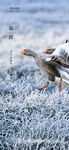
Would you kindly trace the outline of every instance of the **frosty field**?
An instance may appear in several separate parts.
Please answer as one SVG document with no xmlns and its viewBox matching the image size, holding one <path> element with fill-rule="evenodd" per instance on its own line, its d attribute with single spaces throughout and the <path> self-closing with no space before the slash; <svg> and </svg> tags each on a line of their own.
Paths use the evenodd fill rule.
<svg viewBox="0 0 69 150">
<path fill-rule="evenodd" d="M 20 51 L 26 48 L 30 48 L 37 53 L 41 54 L 40 53 L 47 48 L 55 47 L 59 44 L 64 43 L 69 37 L 69 19 L 68 15 L 69 11 L 69 1 L 62 0 L 60 1 L 55 0 L 45 1 L 42 4 L 42 0 L 34 1 L 28 0 L 23 2 L 22 0 L 18 2 L 15 0 L 14 2 L 10 0 L 6 2 L 1 0 L 0 15 L 0 21 L 1 19 L 0 28 L 0 150 L 69 150 L 69 88 L 62 85 L 62 91 L 60 94 L 58 91 L 58 84 L 50 83 L 49 87 L 41 91 L 36 90 L 34 87 L 43 85 L 46 83 L 47 79 L 41 72 L 35 63 L 35 61 L 31 58 L 20 54 Z M 19 6 L 24 8 L 24 13 L 10 13 L 3 11 L 12 6 Z M 13 40 L 9 40 L 7 32 L 8 32 L 8 28 L 11 23 L 14 27 L 14 31 L 16 32 L 14 36 Z M 10 65 L 10 50 L 12 50 L 12 65 Z M 12 73 L 12 79 L 10 79 L 10 73 Z"/>
</svg>

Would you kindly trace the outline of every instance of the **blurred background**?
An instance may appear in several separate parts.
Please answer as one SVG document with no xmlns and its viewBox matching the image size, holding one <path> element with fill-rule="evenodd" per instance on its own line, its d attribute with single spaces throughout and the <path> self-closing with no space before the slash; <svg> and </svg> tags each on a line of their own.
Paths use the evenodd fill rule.
<svg viewBox="0 0 69 150">
<path fill-rule="evenodd" d="M 20 55 L 20 51 L 26 48 L 29 48 L 38 53 L 40 53 L 47 48 L 53 47 L 53 48 L 63 43 L 68 39 L 69 41 L 69 0 L 18 0 L 20 1 L 14 0 L 0 0 L 0 150 L 69 150 L 69 91 L 68 87 L 62 86 L 63 91 L 59 94 L 58 90 L 58 86 L 53 83 L 50 84 L 50 86 L 42 91 L 37 91 L 33 86 L 40 86 L 45 84 L 47 80 L 41 73 L 38 67 L 37 67 L 33 58 L 26 57 L 21 54 Z"/>
<path fill-rule="evenodd" d="M 8 59 L 9 60 L 8 56 L 7 52 L 11 50 L 9 49 L 14 49 L 13 52 L 16 58 L 20 51 L 21 50 L 25 48 L 31 48 L 31 49 L 40 53 L 41 52 L 47 48 L 50 47 L 56 47 L 57 45 L 65 42 L 65 40 L 69 38 L 69 20 L 68 16 L 69 12 L 69 0 L 46 0 L 32 0 L 22 0 L 18 1 L 16 0 L 12 1 L 10 0 L 6 2 L 1 0 L 0 5 L 0 21 L 1 19 L 0 26 L 0 42 L 1 40 L 0 49 L 0 55 L 3 55 L 3 51 L 4 53 L 4 54 L 5 59 L 7 58 L 5 65 L 9 65 Z M 9 26 L 13 26 L 14 31 L 15 33 L 12 41 L 11 43 L 8 37 L 9 27 Z M 17 60 L 15 63 L 16 63 L 19 61 Z M 2 61 L 0 58 L 0 62 Z M 14 63 L 14 61 L 13 60 L 13 65 Z M 7 57 L 5 57 L 6 55 L 7 55 Z"/>
</svg>

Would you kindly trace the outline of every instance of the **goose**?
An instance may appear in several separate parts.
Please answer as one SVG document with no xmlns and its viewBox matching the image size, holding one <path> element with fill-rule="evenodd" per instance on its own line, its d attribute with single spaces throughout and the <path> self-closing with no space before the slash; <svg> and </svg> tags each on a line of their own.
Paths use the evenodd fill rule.
<svg viewBox="0 0 69 150">
<path fill-rule="evenodd" d="M 69 79 L 69 75 L 67 77 L 68 72 L 69 73 L 69 69 L 67 73 L 67 70 L 63 70 L 66 71 L 66 75 L 67 76 L 62 76 L 62 70 L 61 72 L 62 68 L 62 67 L 61 63 L 58 63 L 58 62 L 54 60 L 53 55 L 54 52 L 55 54 L 55 50 L 51 55 L 45 56 L 43 56 L 38 54 L 34 52 L 30 49 L 26 49 L 22 51 L 21 50 L 21 54 L 28 56 L 30 56 L 34 58 L 36 63 L 40 68 L 46 76 L 48 79 L 47 83 L 43 86 L 39 87 L 35 87 L 36 89 L 41 90 L 44 88 L 45 88 L 49 85 L 49 81 L 51 81 L 59 84 L 58 87 L 60 93 L 61 89 L 61 84 L 63 83 L 65 85 L 69 86 L 69 83 L 66 79 L 66 77 Z M 63 66 L 64 69 L 68 69 L 66 68 Z M 62 79 L 63 77 L 63 81 Z"/>
<path fill-rule="evenodd" d="M 63 44 L 59 45 L 54 51 L 53 50 L 50 56 L 46 61 L 49 62 L 50 61 L 58 64 L 59 65 L 61 66 L 57 68 L 59 68 L 59 70 L 58 70 L 61 75 L 62 78 L 69 79 L 69 44 L 67 40 L 65 44 Z M 43 52 L 43 53 L 48 54 L 47 50 L 46 50 L 44 51 Z"/>
</svg>

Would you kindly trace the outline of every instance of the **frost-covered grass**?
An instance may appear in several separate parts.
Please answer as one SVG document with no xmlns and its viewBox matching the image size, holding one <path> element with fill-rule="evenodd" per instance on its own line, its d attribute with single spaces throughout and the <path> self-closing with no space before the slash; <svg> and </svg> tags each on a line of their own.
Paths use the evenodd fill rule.
<svg viewBox="0 0 69 150">
<path fill-rule="evenodd" d="M 15 150 L 48 150 L 53 149 L 62 150 L 68 150 L 69 148 L 69 97 L 69 91 L 67 87 L 62 87 L 63 89 L 61 93 L 58 92 L 58 86 L 53 83 L 46 89 L 39 91 L 34 88 L 35 85 L 41 85 L 45 83 L 46 79 L 43 79 L 43 77 L 38 69 L 34 69 L 30 71 L 25 69 L 23 71 L 23 69 L 22 65 L 21 67 L 16 66 L 13 70 L 13 78 L 11 81 L 9 78 L 9 74 L 10 70 L 5 71 L 0 73 L 0 149 L 10 150 L 14 149 Z"/>
<path fill-rule="evenodd" d="M 43 52 L 41 51 L 47 48 L 51 47 L 55 47 L 59 44 L 64 43 L 67 38 L 68 40 L 69 34 L 69 32 L 66 28 L 65 32 L 60 29 L 58 31 L 54 29 L 51 29 L 42 34 L 35 34 L 32 29 L 32 31 L 26 35 L 21 35 L 23 34 L 17 35 L 17 33 L 14 37 L 14 40 L 10 42 L 7 38 L 8 37 L 2 37 L 0 45 L 0 149 L 7 150 L 69 150 L 69 88 L 64 86 L 62 86 L 62 91 L 60 94 L 58 91 L 58 85 L 54 84 L 55 83 L 50 83 L 49 87 L 41 91 L 36 90 L 34 87 L 43 85 L 47 82 L 47 78 L 42 75 L 38 67 L 37 67 L 33 58 L 23 56 L 19 52 L 25 48 L 30 48 L 34 51 L 38 53 Z M 9 50 L 11 50 L 12 48 L 12 67 L 10 64 L 10 54 Z M 10 80 L 10 72 L 12 72 L 12 80 Z"/>
</svg>

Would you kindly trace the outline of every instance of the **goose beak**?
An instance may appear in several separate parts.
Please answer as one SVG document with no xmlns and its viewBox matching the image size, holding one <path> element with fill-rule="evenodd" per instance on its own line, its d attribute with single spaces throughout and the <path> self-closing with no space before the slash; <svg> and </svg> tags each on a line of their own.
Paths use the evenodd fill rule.
<svg viewBox="0 0 69 150">
<path fill-rule="evenodd" d="M 47 53 L 47 50 L 46 50 L 41 53 Z"/>
<path fill-rule="evenodd" d="M 25 51 L 24 50 L 19 53 L 24 54 L 25 54 Z"/>
</svg>

